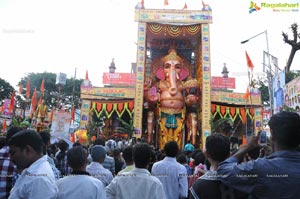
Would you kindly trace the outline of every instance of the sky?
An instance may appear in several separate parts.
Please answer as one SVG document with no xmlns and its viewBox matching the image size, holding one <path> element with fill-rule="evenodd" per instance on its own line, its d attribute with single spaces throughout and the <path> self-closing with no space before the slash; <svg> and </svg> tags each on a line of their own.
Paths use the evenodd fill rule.
<svg viewBox="0 0 300 199">
<path fill-rule="evenodd" d="M 18 82 L 29 73 L 58 72 L 66 73 L 68 78 L 74 77 L 76 72 L 76 78 L 84 79 L 87 70 L 93 86 L 102 86 L 102 73 L 107 71 L 112 59 L 115 58 L 116 72 L 131 72 L 131 63 L 136 62 L 136 53 L 137 29 L 138 23 L 134 21 L 134 7 L 140 0 L 25 0 L 0 0 L 0 63 L 1 69 L 0 78 L 4 79 L 17 89 Z M 289 28 L 296 21 L 300 26 L 300 0 L 279 0 L 253 1 L 258 5 L 263 2 L 268 3 L 299 3 L 298 11 L 294 12 L 288 10 L 276 12 L 269 8 L 262 8 L 258 11 L 249 14 L 250 0 L 228 0 L 224 1 L 206 0 L 205 3 L 210 5 L 212 10 L 213 22 L 210 26 L 211 76 L 220 76 L 224 62 L 228 66 L 229 77 L 236 77 L 236 92 L 245 92 L 247 85 L 247 67 L 245 51 L 247 51 L 254 65 L 254 77 L 265 75 L 262 69 L 263 51 L 267 51 L 267 40 L 270 53 L 279 59 L 279 68 L 283 69 L 290 53 L 291 47 L 283 42 L 282 32 L 287 32 L 291 38 L 291 32 Z M 188 10 L 202 10 L 202 2 L 198 0 L 168 0 L 169 5 L 164 7 L 164 0 L 144 0 L 145 8 L 166 9 L 182 9 L 186 2 Z M 300 52 L 297 52 L 291 67 L 292 70 L 300 70 Z M 266 30 L 268 35 L 262 34 L 252 39 L 247 43 L 241 45 L 242 41 L 258 34 Z"/>
</svg>

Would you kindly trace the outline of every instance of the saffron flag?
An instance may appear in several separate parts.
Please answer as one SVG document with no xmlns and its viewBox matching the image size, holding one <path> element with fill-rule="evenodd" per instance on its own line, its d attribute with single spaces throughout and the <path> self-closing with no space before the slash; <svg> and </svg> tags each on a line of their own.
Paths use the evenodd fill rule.
<svg viewBox="0 0 300 199">
<path fill-rule="evenodd" d="M 4 135 L 7 125 L 6 123 L 6 119 L 4 119 L 2 129 L 2 135 Z"/>
<path fill-rule="evenodd" d="M 187 9 L 187 5 L 186 2 L 183 8 L 183 9 Z"/>
<path fill-rule="evenodd" d="M 37 103 L 37 96 L 36 89 L 35 87 L 33 94 L 31 104 L 32 109 L 32 113 L 36 112 L 35 111 L 35 107 Z"/>
<path fill-rule="evenodd" d="M 26 86 L 26 98 L 29 99 L 30 97 L 30 81 L 28 78 Z"/>
<path fill-rule="evenodd" d="M 22 94 L 23 87 L 21 83 L 19 85 L 19 94 Z"/>
<path fill-rule="evenodd" d="M 15 103 L 15 98 L 14 100 L 15 95 L 15 92 L 13 91 L 11 96 L 10 105 L 8 111 L 9 109 L 9 112 L 13 111 Z"/>
<path fill-rule="evenodd" d="M 248 68 L 252 71 L 253 71 L 254 66 L 247 52 L 248 51 L 245 51 L 247 63 Z"/>
<path fill-rule="evenodd" d="M 164 6 L 170 5 L 168 3 L 168 0 L 164 0 Z"/>
<path fill-rule="evenodd" d="M 42 100 L 43 100 L 41 96 L 38 103 L 38 105 L 42 104 Z"/>
<path fill-rule="evenodd" d="M 144 7 L 144 0 L 141 0 L 141 5 L 143 9 Z"/>
<path fill-rule="evenodd" d="M 86 80 L 90 79 L 88 77 L 88 71 L 86 69 L 86 73 L 85 80 Z"/>
<path fill-rule="evenodd" d="M 246 145 L 247 144 L 247 140 L 245 135 L 243 135 L 242 138 L 242 145 Z"/>
<path fill-rule="evenodd" d="M 245 92 L 244 98 L 247 102 L 248 101 L 250 94 L 249 87 L 247 87 L 246 94 Z"/>
<path fill-rule="evenodd" d="M 42 94 L 43 97 L 44 95 L 44 80 L 43 78 L 41 85 L 40 90 Z"/>
</svg>

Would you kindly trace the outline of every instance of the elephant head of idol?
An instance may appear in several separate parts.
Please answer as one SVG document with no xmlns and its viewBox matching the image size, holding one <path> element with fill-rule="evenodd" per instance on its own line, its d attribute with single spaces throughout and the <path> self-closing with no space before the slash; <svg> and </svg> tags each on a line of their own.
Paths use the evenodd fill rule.
<svg viewBox="0 0 300 199">
<path fill-rule="evenodd" d="M 183 64 L 183 59 L 179 56 L 177 54 L 176 50 L 173 48 L 171 48 L 166 56 L 162 57 L 161 62 L 162 60 L 162 66 L 158 67 L 155 72 L 156 77 L 161 80 L 165 80 L 169 82 L 170 86 L 169 87 L 169 94 L 174 95 L 178 92 L 177 87 L 177 81 L 181 81 L 185 79 L 189 76 L 189 70 Z"/>
</svg>

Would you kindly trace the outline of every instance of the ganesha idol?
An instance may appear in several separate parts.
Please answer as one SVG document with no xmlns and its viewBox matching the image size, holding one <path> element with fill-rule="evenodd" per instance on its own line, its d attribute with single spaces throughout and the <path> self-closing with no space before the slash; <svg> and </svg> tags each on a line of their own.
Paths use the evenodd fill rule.
<svg viewBox="0 0 300 199">
<path fill-rule="evenodd" d="M 186 110 L 186 106 L 192 106 L 196 104 L 198 100 L 198 92 L 186 92 L 192 90 L 185 87 L 185 81 L 189 76 L 189 69 L 183 65 L 187 62 L 187 60 L 178 56 L 175 49 L 171 48 L 167 55 L 163 56 L 156 67 L 154 65 L 154 74 L 158 81 L 151 85 L 151 82 L 145 82 L 145 100 L 147 100 L 148 104 L 156 105 L 156 112 L 159 123 L 158 134 L 158 141 L 159 147 L 161 150 L 168 141 L 176 141 L 179 147 L 181 147 L 183 143 L 184 129 Z M 151 118 L 147 118 L 148 123 Z M 189 88 L 191 84 L 187 84 Z M 197 81 L 194 78 L 193 81 Z"/>
</svg>

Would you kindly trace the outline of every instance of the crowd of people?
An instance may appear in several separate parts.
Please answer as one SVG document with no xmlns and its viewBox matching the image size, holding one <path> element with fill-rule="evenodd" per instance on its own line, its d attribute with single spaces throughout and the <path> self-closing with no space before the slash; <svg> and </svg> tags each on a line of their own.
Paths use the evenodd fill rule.
<svg viewBox="0 0 300 199">
<path fill-rule="evenodd" d="M 269 155 L 259 143 L 259 135 L 253 136 L 246 145 L 240 146 L 237 151 L 231 151 L 229 138 L 223 134 L 213 133 L 206 138 L 205 147 L 203 151 L 189 143 L 181 150 L 175 141 L 168 141 L 161 150 L 155 148 L 144 140 L 140 139 L 136 142 L 96 139 L 91 146 L 85 146 L 75 142 L 71 148 L 64 139 L 54 144 L 50 144 L 51 135 L 48 131 L 39 132 L 12 126 L 8 131 L 0 149 L 0 198 L 19 199 L 23 198 L 30 199 L 85 199 L 102 198 L 133 199 L 137 198 L 154 199 L 181 199 L 192 198 L 217 199 L 225 198 L 248 199 L 255 198 L 276 199 L 284 198 L 295 199 L 300 198 L 300 193 L 297 189 L 300 184 L 300 154 L 299 150 L 300 138 L 300 117 L 297 113 L 287 112 L 281 112 L 274 115 L 269 122 L 271 133 L 271 145 L 273 150 Z"/>
</svg>

